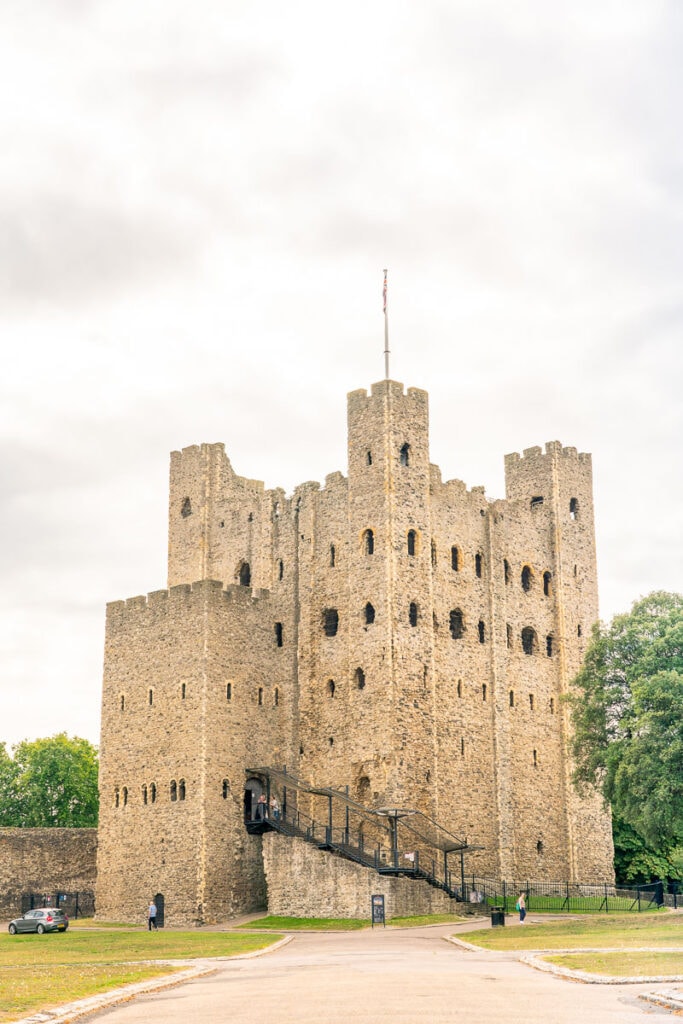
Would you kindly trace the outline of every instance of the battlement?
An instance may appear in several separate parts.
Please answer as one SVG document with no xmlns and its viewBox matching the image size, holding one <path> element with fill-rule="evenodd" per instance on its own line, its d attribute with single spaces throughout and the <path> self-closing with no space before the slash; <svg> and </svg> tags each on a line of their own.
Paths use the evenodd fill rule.
<svg viewBox="0 0 683 1024">
<path fill-rule="evenodd" d="M 506 469 L 515 467 L 522 463 L 542 463 L 550 456 L 557 455 L 566 460 L 582 463 L 591 463 L 591 457 L 590 453 L 579 453 L 575 447 L 562 445 L 560 441 L 550 441 L 545 444 L 545 453 L 540 446 L 534 446 L 523 450 L 523 454 L 513 453 L 505 455 L 505 465 Z"/>
</svg>

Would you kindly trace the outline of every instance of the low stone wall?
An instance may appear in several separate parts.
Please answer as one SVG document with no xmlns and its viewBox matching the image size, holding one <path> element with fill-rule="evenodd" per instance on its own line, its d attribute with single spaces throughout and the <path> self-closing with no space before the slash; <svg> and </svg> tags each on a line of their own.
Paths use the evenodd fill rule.
<svg viewBox="0 0 683 1024">
<path fill-rule="evenodd" d="M 423 881 L 402 877 L 383 876 L 372 870 L 325 851 L 320 851 L 303 840 L 288 838 L 272 832 L 263 835 L 263 857 L 267 886 L 269 914 L 309 917 L 371 918 L 371 894 L 385 895 L 386 917 L 457 912 L 462 906 Z"/>
<path fill-rule="evenodd" d="M 93 892 L 95 888 L 96 872 L 97 828 L 44 828 L 28 829 L 0 828 L 0 918 L 6 919 L 21 914 L 21 896 L 27 893 L 49 894 L 57 892 Z"/>
</svg>

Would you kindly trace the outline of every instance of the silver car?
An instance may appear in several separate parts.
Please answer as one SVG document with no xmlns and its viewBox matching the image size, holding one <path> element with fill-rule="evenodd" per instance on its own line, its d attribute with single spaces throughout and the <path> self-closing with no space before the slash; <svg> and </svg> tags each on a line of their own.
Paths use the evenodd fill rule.
<svg viewBox="0 0 683 1024">
<path fill-rule="evenodd" d="M 9 927 L 9 933 L 13 935 L 20 933 L 27 933 L 32 932 L 40 934 L 51 931 L 67 931 L 69 922 L 66 914 L 60 910 L 51 908 L 42 908 L 29 911 L 21 917 L 10 922 Z"/>
</svg>

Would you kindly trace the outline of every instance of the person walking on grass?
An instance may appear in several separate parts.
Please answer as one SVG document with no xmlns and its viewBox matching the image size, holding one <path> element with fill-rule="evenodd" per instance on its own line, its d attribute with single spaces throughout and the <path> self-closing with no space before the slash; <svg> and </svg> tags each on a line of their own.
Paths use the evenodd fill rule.
<svg viewBox="0 0 683 1024">
<path fill-rule="evenodd" d="M 153 899 L 149 905 L 148 912 L 148 931 L 157 930 L 157 907 Z"/>
<path fill-rule="evenodd" d="M 516 904 L 516 908 L 519 912 L 520 924 L 523 924 L 526 916 L 525 896 L 524 893 L 520 893 L 519 897 Z"/>
</svg>

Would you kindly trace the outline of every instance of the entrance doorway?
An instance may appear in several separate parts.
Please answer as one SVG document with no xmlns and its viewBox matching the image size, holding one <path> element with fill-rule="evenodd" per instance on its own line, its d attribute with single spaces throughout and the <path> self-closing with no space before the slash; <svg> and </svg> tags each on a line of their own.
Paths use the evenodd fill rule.
<svg viewBox="0 0 683 1024">
<path fill-rule="evenodd" d="M 249 821 L 256 820 L 256 809 L 259 797 L 263 794 L 263 787 L 260 781 L 254 777 L 247 780 L 244 792 L 244 815 L 245 821 Z"/>
</svg>

